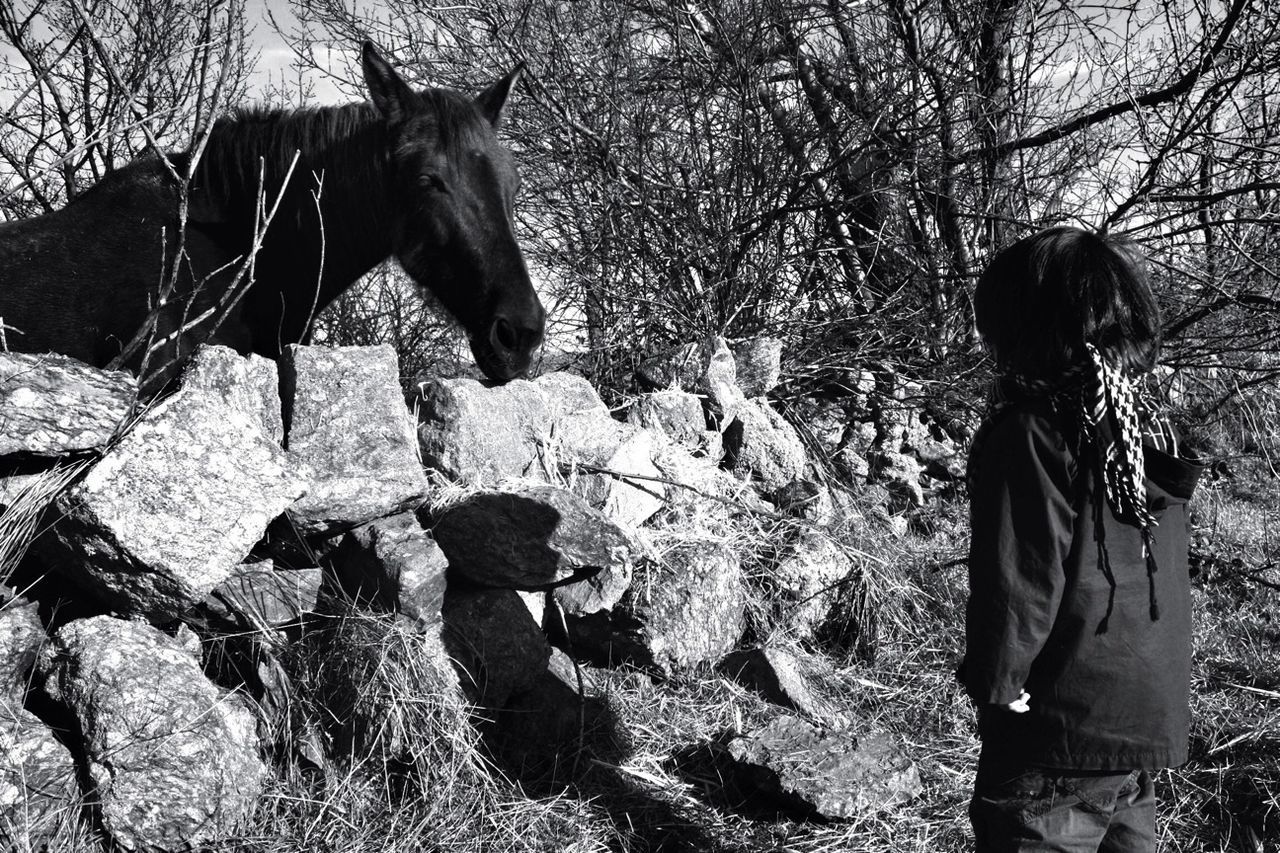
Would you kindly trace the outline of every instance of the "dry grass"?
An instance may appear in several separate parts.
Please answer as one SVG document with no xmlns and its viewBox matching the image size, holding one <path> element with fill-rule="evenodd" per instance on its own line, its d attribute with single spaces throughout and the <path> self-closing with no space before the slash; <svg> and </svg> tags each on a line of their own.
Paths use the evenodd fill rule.
<svg viewBox="0 0 1280 853">
<path fill-rule="evenodd" d="M 19 476 L 6 485 L 7 493 L 0 496 L 0 540 L 0 585 L 6 584 L 46 522 L 46 513 L 55 498 L 88 467 L 88 462 L 82 461 L 62 465 L 34 474 Z"/>
</svg>

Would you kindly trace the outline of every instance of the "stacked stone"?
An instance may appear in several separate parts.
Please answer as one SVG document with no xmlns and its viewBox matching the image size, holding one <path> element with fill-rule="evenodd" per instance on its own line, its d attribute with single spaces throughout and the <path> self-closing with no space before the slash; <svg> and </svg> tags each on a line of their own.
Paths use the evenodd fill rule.
<svg viewBox="0 0 1280 853">
<path fill-rule="evenodd" d="M 0 355 L 0 398 L 17 414 L 0 427 L 0 459 L 14 475 L 0 479 L 0 518 L 40 517 L 39 496 L 48 495 L 57 524 L 35 544 L 38 558 L 77 598 L 76 618 L 50 625 L 20 599 L 0 606 L 0 707 L 12 736 L 0 742 L 0 816 L 36 839 L 51 820 L 72 820 L 80 795 L 98 799 L 104 829 L 123 849 L 177 849 L 214 844 L 247 823 L 269 776 L 250 704 L 204 676 L 213 645 L 245 643 L 253 672 L 226 686 L 252 694 L 259 716 L 289 705 L 288 679 L 277 658 L 312 618 L 353 607 L 393 614 L 435 660 L 451 656 L 459 677 L 423 688 L 467 699 L 519 750 L 543 730 L 547 748 L 579 732 L 599 679 L 581 667 L 627 664 L 665 675 L 723 664 L 737 677 L 781 665 L 777 650 L 759 650 L 764 664 L 736 664 L 750 593 L 740 554 L 717 535 L 741 512 L 793 515 L 806 534 L 768 545 L 785 631 L 803 640 L 821 627 L 852 567 L 828 530 L 846 515 L 835 495 L 815 481 L 800 435 L 767 400 L 780 375 L 780 345 L 774 340 L 729 343 L 714 337 L 647 365 L 650 386 L 619 420 L 585 379 L 562 372 L 491 388 L 470 379 L 425 379 L 406 407 L 391 349 L 290 347 L 278 363 L 212 346 L 198 350 L 175 392 L 163 400 L 136 406 L 133 379 L 56 358 Z M 75 725 L 78 765 L 24 706 L 31 683 Z M 806 694 L 802 677 L 775 677 L 793 709 L 814 718 L 821 703 Z M 39 487 L 67 478 L 66 459 L 83 460 L 69 489 Z M 24 790 L 15 780 L 54 777 L 65 783 Z M 834 722 L 806 742 L 843 731 Z"/>
</svg>

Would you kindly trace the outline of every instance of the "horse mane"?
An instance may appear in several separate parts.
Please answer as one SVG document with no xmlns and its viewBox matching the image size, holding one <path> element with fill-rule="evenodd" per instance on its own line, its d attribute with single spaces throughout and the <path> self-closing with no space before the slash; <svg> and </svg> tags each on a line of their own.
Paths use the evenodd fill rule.
<svg viewBox="0 0 1280 853">
<path fill-rule="evenodd" d="M 293 181 L 310 171 L 339 165 L 344 183 L 365 188 L 382 181 L 386 147 L 383 126 L 372 103 L 358 102 L 339 106 L 295 108 L 291 109 L 254 106 L 236 109 L 214 123 L 195 176 L 195 184 L 209 192 L 214 202 L 236 204 L 257 198 L 261 176 L 265 176 L 266 192 L 273 197 L 294 159 L 295 152 L 300 152 Z M 469 96 L 447 89 L 425 89 L 418 93 L 436 117 L 434 124 L 440 145 L 453 157 L 476 135 L 476 123 L 484 121 Z"/>
</svg>

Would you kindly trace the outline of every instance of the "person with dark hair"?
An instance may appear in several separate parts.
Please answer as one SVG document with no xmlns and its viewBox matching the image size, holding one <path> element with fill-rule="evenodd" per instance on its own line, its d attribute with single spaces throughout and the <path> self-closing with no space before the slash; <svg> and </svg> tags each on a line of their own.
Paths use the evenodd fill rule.
<svg viewBox="0 0 1280 853">
<path fill-rule="evenodd" d="M 1201 473 L 1199 463 L 1180 457 L 1176 433 L 1138 394 L 1138 379 L 1154 367 L 1160 344 L 1160 316 L 1140 254 L 1131 244 L 1074 228 L 1050 228 L 998 253 L 979 280 L 974 298 L 978 329 L 994 358 L 997 375 L 986 416 L 975 435 L 969 457 L 971 530 L 965 657 L 957 674 L 977 707 L 982 744 L 970 814 L 979 853 L 1003 851 L 1155 851 L 1154 772 L 1187 760 L 1191 626 L 1186 504 Z"/>
</svg>

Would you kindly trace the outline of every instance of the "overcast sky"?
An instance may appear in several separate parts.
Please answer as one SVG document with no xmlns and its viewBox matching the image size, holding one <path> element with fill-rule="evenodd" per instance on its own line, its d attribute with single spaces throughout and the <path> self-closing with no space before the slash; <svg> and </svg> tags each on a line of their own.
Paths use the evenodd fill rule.
<svg viewBox="0 0 1280 853">
<path fill-rule="evenodd" d="M 251 80 L 251 94 L 263 93 L 273 80 L 279 85 L 282 79 L 295 80 L 295 72 L 289 67 L 294 55 L 287 42 L 275 29 L 268 18 L 268 11 L 273 15 L 277 24 L 287 32 L 296 26 L 296 20 L 290 10 L 288 0 L 246 0 L 249 23 L 252 28 L 251 38 L 253 45 L 261 53 L 255 76 Z M 306 78 L 313 86 L 314 104 L 342 103 L 350 99 L 342 94 L 330 80 L 319 74 L 312 73 Z"/>
</svg>

